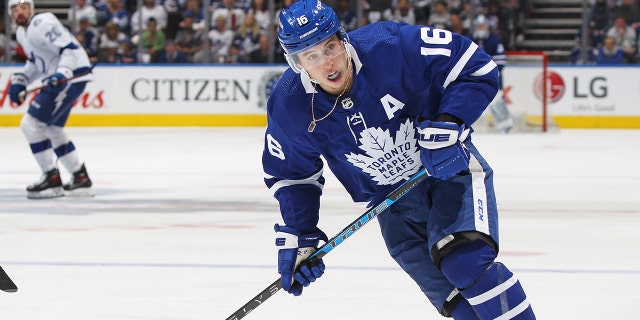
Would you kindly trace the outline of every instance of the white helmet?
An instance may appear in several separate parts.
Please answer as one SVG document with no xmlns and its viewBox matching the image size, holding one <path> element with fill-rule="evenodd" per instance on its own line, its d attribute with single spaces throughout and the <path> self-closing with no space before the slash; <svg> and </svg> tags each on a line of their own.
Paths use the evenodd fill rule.
<svg viewBox="0 0 640 320">
<path fill-rule="evenodd" d="M 8 0 L 8 6 L 9 12 L 13 6 L 20 4 L 28 4 L 30 7 L 30 15 L 29 19 L 31 19 L 35 13 L 35 9 L 34 0 Z"/>
</svg>

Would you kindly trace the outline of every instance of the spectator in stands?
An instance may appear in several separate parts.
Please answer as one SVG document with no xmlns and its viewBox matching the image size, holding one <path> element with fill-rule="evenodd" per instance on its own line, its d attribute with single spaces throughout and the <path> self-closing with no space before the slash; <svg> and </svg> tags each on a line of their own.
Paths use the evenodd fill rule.
<svg viewBox="0 0 640 320">
<path fill-rule="evenodd" d="M 460 11 L 460 17 L 462 21 L 463 25 L 463 28 L 470 31 L 472 26 L 472 22 L 475 17 L 477 14 L 473 12 L 474 8 L 470 2 L 474 0 L 467 0 L 463 2 L 462 11 Z M 478 13 L 482 12 L 482 10 L 478 10 L 477 6 L 475 8 L 477 12 Z"/>
<path fill-rule="evenodd" d="M 625 61 L 627 63 L 633 63 L 635 60 L 635 56 L 637 45 L 637 35 L 635 29 L 627 25 L 626 19 L 622 16 L 619 16 L 615 18 L 613 26 L 608 29 L 606 36 L 614 38 L 616 41 L 617 46 L 621 48 L 624 53 Z"/>
<path fill-rule="evenodd" d="M 147 23 L 147 29 L 143 31 L 140 37 L 142 42 L 143 53 L 149 55 L 149 61 L 155 61 L 155 57 L 158 51 L 163 50 L 166 38 L 164 32 L 157 28 L 157 24 L 154 18 L 152 16 Z"/>
<path fill-rule="evenodd" d="M 269 46 L 270 40 L 268 34 L 261 34 L 259 39 L 258 48 L 249 53 L 249 63 L 269 63 Z"/>
<path fill-rule="evenodd" d="M 245 63 L 247 62 L 247 58 L 241 53 L 239 44 L 234 43 L 230 46 L 228 55 L 225 57 L 224 62 L 226 64 L 234 64 Z"/>
<path fill-rule="evenodd" d="M 590 10 L 589 15 L 589 20 L 588 24 L 593 36 L 591 45 L 596 48 L 598 48 L 603 45 L 603 42 L 606 35 L 606 30 L 610 25 L 613 19 L 613 17 L 607 5 L 606 0 L 595 0 L 595 3 Z"/>
<path fill-rule="evenodd" d="M 157 28 L 164 30 L 167 24 L 167 13 L 164 7 L 160 4 L 156 4 L 155 0 L 143 0 L 143 6 L 139 10 L 135 11 L 131 18 L 131 24 L 132 36 L 135 35 L 140 34 L 142 30 L 146 29 L 148 20 L 152 17 L 156 20 L 157 24 Z"/>
<path fill-rule="evenodd" d="M 569 63 L 576 65 L 588 65 L 595 64 L 595 58 L 598 50 L 591 45 L 593 42 L 590 37 L 593 33 L 587 33 L 587 44 L 584 51 L 587 55 L 583 56 L 583 43 L 582 30 L 579 30 L 575 40 L 575 45 L 570 52 L 569 57 Z"/>
<path fill-rule="evenodd" d="M 204 8 L 202 8 L 200 4 L 200 0 L 187 0 L 185 7 L 182 13 L 182 16 L 189 15 L 193 17 L 193 28 L 196 30 L 205 30 L 206 26 L 206 22 L 204 17 Z M 182 27 L 181 22 L 178 26 L 179 28 Z"/>
<path fill-rule="evenodd" d="M 67 15 L 67 19 L 68 23 L 73 29 L 77 28 L 76 24 L 83 18 L 86 18 L 91 24 L 93 26 L 97 24 L 97 10 L 92 5 L 88 4 L 86 0 L 75 0 L 75 4 L 68 9 Z"/>
<path fill-rule="evenodd" d="M 84 47 L 84 43 L 86 43 L 85 39 L 85 35 L 81 33 L 77 34 L 75 34 L 76 40 L 81 43 L 87 52 L 87 55 L 91 63 L 94 63 L 98 61 L 98 51 L 97 49 L 90 51 L 89 52 L 89 48 Z"/>
<path fill-rule="evenodd" d="M 447 30 L 469 37 L 470 37 L 469 34 L 470 30 L 469 29 L 464 27 L 464 24 L 461 17 L 459 13 L 454 11 L 450 13 L 450 22 Z"/>
<path fill-rule="evenodd" d="M 96 26 L 100 28 L 105 25 L 107 21 L 109 4 L 108 0 L 92 0 L 94 1 L 90 1 L 90 3 L 96 10 L 96 19 L 97 21 Z"/>
<path fill-rule="evenodd" d="M 251 10 L 245 17 L 242 26 L 241 24 L 234 36 L 234 42 L 238 44 L 241 54 L 246 55 L 250 52 L 257 48 L 259 40 L 260 35 L 262 31 L 256 20 L 254 18 L 254 14 Z"/>
<path fill-rule="evenodd" d="M 227 28 L 228 29 L 235 32 L 244 19 L 245 11 L 241 8 L 235 5 L 235 0 L 222 0 L 222 5 L 214 9 L 212 15 L 211 20 L 214 24 L 218 16 L 222 16 L 226 18 Z"/>
<path fill-rule="evenodd" d="M 121 0 L 108 0 L 107 19 L 105 26 L 110 22 L 116 23 L 120 31 L 126 34 L 130 33 L 130 13 L 123 6 Z"/>
<path fill-rule="evenodd" d="M 519 36 L 522 37 L 523 32 L 520 21 L 521 11 L 519 0 L 501 0 L 498 3 L 499 7 L 498 26 L 504 47 L 512 49 L 515 43 L 515 38 Z"/>
<path fill-rule="evenodd" d="M 600 48 L 598 49 L 597 54 L 595 59 L 597 65 L 615 65 L 624 63 L 624 53 L 622 49 L 616 44 L 616 39 L 612 37 L 606 37 L 603 42 L 605 44 Z"/>
<path fill-rule="evenodd" d="M 434 5 L 433 9 L 430 14 L 428 20 L 427 24 L 435 28 L 444 29 L 448 29 L 448 25 L 451 19 L 450 14 L 447 7 L 447 3 L 442 0 L 438 0 Z"/>
<path fill-rule="evenodd" d="M 10 35 L 6 35 L 5 32 L 5 27 L 4 16 L 0 16 L 0 62 L 3 62 L 5 59 L 5 50 L 6 52 L 5 42 L 8 40 L 10 51 L 10 52 L 14 52 L 16 45 L 17 47 L 17 43 L 11 39 Z M 6 57 L 8 61 L 9 60 L 11 59 L 11 53 L 10 55 Z"/>
<path fill-rule="evenodd" d="M 74 34 L 81 44 L 85 49 L 91 60 L 92 56 L 97 61 L 98 51 L 98 44 L 99 32 L 93 27 L 92 23 L 88 17 L 84 16 L 81 17 Z"/>
<path fill-rule="evenodd" d="M 174 40 L 169 39 L 165 43 L 164 49 L 158 53 L 158 56 L 156 62 L 159 63 L 186 63 L 187 59 L 183 53 L 177 50 L 176 44 Z"/>
<path fill-rule="evenodd" d="M 638 26 L 640 26 L 640 9 L 636 0 L 622 0 L 622 3 L 616 7 L 614 13 L 616 17 L 622 16 L 630 27 L 637 31 Z"/>
<path fill-rule="evenodd" d="M 117 59 L 117 54 L 120 48 L 120 42 L 125 40 L 129 38 L 120 30 L 118 24 L 112 21 L 109 22 L 107 22 L 101 35 L 100 35 L 98 47 L 99 52 L 98 55 L 98 61 L 102 62 L 111 63 L 115 63 Z"/>
<path fill-rule="evenodd" d="M 346 32 L 349 32 L 357 28 L 357 19 L 356 12 L 351 9 L 349 0 L 338 0 L 337 5 L 335 9 L 336 14 L 338 17 L 342 26 L 345 28 Z"/>
<path fill-rule="evenodd" d="M 224 63 L 225 58 L 228 54 L 229 48 L 233 42 L 234 36 L 234 32 L 227 28 L 227 20 L 224 16 L 220 15 L 216 17 L 215 25 L 216 23 L 216 28 L 209 31 L 208 36 L 209 43 L 211 47 L 210 52 L 212 57 L 210 61 L 212 61 L 220 63 Z M 202 61 L 195 61 L 198 62 L 204 62 Z"/>
<path fill-rule="evenodd" d="M 482 13 L 486 18 L 488 22 L 490 31 L 495 34 L 502 38 L 502 33 L 500 29 L 500 8 L 499 4 L 495 1 L 490 1 L 485 4 L 482 8 Z"/>
<path fill-rule="evenodd" d="M 134 64 L 138 62 L 137 53 L 135 49 L 134 45 L 131 40 L 125 39 L 120 42 L 120 49 L 116 59 L 116 63 L 121 64 Z"/>
<path fill-rule="evenodd" d="M 410 0 L 410 5 L 415 14 L 416 24 L 425 25 L 427 24 L 427 20 L 430 13 L 430 6 L 431 0 Z"/>
<path fill-rule="evenodd" d="M 256 22 L 262 30 L 267 30 L 269 26 L 269 23 L 272 23 L 270 13 L 268 12 L 267 3 L 265 0 L 253 0 L 250 8 L 248 12 L 253 13 Z"/>
<path fill-rule="evenodd" d="M 193 62 L 195 54 L 202 51 L 204 48 L 206 35 L 203 30 L 195 30 L 193 27 L 193 23 L 194 19 L 192 15 L 187 14 L 183 14 L 183 19 L 180 24 L 181 26 L 176 35 L 175 42 L 178 50 L 184 54 L 188 62 Z"/>
<path fill-rule="evenodd" d="M 167 22 L 166 27 L 162 30 L 166 37 L 173 39 L 175 36 L 179 28 L 179 24 L 182 19 L 182 12 L 185 6 L 185 0 L 163 0 L 163 5 L 165 10 L 167 14 Z"/>
<path fill-rule="evenodd" d="M 392 0 L 363 0 L 364 9 L 367 15 L 367 19 L 369 23 L 374 23 L 383 20 L 387 20 L 392 14 L 391 10 L 392 6 Z"/>
<path fill-rule="evenodd" d="M 390 20 L 400 22 L 404 22 L 410 24 L 416 24 L 416 20 L 414 12 L 410 6 L 409 0 L 397 0 L 397 5 L 393 8 L 392 12 L 392 16 Z"/>
</svg>

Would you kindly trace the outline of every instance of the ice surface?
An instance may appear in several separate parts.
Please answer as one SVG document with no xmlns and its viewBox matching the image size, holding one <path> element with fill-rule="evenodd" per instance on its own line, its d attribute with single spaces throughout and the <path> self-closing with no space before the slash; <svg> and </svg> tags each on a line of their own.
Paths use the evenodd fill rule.
<svg viewBox="0 0 640 320">
<path fill-rule="evenodd" d="M 95 199 L 65 198 L 46 200 L 27 200 L 24 188 L 41 175 L 19 128 L 0 128 L 0 263 L 18 286 L 18 293 L 0 293 L 0 320 L 54 320 L 225 319 L 277 278 L 272 224 L 280 221 L 277 204 L 263 183 L 261 166 L 262 128 L 67 128 L 94 181 Z M 640 130 L 565 130 L 546 134 L 475 134 L 474 141 L 494 169 L 501 220 L 501 261 L 505 262 L 520 278 L 539 319 L 638 319 L 640 313 L 640 175 L 638 168 Z M 327 272 L 298 298 L 279 292 L 244 319 L 278 320 L 287 319 L 442 319 L 419 290 L 387 254 L 376 223 L 371 223 L 326 256 Z M 326 234 L 334 235 L 364 211 L 353 204 L 334 177 L 328 172 L 320 224 Z"/>
</svg>

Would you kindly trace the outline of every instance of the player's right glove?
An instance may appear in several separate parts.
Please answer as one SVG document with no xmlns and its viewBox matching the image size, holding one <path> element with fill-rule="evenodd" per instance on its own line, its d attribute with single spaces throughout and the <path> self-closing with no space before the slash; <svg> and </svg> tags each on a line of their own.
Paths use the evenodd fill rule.
<svg viewBox="0 0 640 320">
<path fill-rule="evenodd" d="M 58 68 L 56 73 L 44 79 L 43 82 L 47 87 L 45 88 L 51 91 L 55 94 L 57 94 L 64 90 L 64 89 L 68 84 L 67 79 L 73 76 L 73 72 L 66 68 Z"/>
<path fill-rule="evenodd" d="M 12 74 L 11 80 L 11 84 L 9 88 L 9 94 L 10 100 L 16 104 L 21 105 L 24 100 L 24 92 L 26 91 L 26 87 L 28 83 L 28 80 L 25 74 L 20 73 Z"/>
<path fill-rule="evenodd" d="M 276 232 L 276 245 L 279 249 L 278 254 L 278 271 L 281 275 L 281 279 L 282 289 L 296 296 L 301 295 L 303 288 L 308 286 L 324 273 L 325 266 L 321 259 L 312 259 L 309 261 L 303 261 L 315 252 L 320 240 L 328 241 L 327 235 L 318 228 L 310 233 L 302 234 L 298 231 L 289 227 L 276 224 L 274 228 Z"/>
<path fill-rule="evenodd" d="M 466 128 L 464 124 L 460 125 L 452 122 L 435 121 L 423 120 L 418 123 L 419 141 L 421 162 L 429 174 L 435 178 L 444 179 L 454 176 L 463 170 L 468 169 L 469 164 L 470 154 L 463 143 L 468 137 L 470 133 L 470 129 Z"/>
</svg>

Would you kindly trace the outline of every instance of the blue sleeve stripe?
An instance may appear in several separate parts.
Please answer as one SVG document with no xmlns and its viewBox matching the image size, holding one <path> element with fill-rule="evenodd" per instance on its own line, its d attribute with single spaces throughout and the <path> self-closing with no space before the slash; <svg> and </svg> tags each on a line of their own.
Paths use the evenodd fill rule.
<svg viewBox="0 0 640 320">
<path fill-rule="evenodd" d="M 442 87 L 446 89 L 450 83 L 457 79 L 460 73 L 465 67 L 467 63 L 471 58 L 478 48 L 477 44 L 471 42 L 470 46 L 467 49 L 462 56 L 457 62 L 449 74 L 448 75 Z"/>
<path fill-rule="evenodd" d="M 288 180 L 284 179 L 277 182 L 273 184 L 270 188 L 274 194 L 281 188 L 294 185 L 308 184 L 316 187 L 322 191 L 324 184 L 320 180 L 322 176 L 323 170 L 320 170 L 309 178 L 298 180 Z"/>
</svg>

